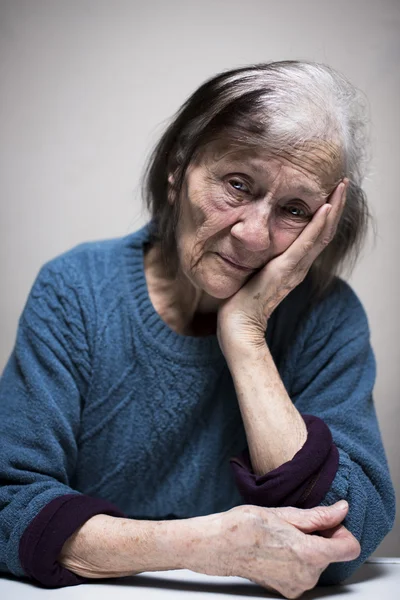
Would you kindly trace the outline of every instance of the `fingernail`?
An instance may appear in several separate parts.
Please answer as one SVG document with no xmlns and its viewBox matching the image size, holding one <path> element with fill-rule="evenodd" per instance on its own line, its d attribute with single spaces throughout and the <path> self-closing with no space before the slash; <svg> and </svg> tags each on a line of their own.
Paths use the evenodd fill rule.
<svg viewBox="0 0 400 600">
<path fill-rule="evenodd" d="M 339 510 L 344 510 L 348 508 L 348 504 L 347 501 L 343 500 L 336 504 L 336 508 Z"/>
</svg>

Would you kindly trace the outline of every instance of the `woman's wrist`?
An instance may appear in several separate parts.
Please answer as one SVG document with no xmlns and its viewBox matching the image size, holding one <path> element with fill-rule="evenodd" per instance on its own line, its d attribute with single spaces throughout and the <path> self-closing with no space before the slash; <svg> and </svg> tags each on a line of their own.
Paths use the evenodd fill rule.
<svg viewBox="0 0 400 600">
<path fill-rule="evenodd" d="M 161 521 L 165 526 L 167 533 L 162 542 L 161 554 L 175 553 L 175 564 L 174 569 L 188 569 L 198 573 L 213 574 L 212 571 L 215 566 L 213 558 L 214 554 L 214 550 L 217 546 L 221 530 L 221 517 L 220 513 L 217 513 L 208 515 L 173 521 Z"/>
</svg>

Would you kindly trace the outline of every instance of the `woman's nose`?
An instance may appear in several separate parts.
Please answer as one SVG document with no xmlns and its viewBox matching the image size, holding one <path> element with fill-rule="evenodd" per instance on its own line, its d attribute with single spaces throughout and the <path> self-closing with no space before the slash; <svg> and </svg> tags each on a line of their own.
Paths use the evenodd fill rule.
<svg viewBox="0 0 400 600">
<path fill-rule="evenodd" d="M 247 206 L 239 218 L 231 228 L 231 235 L 240 242 L 243 247 L 252 252 L 261 252 L 265 251 L 269 248 L 271 243 L 270 236 L 270 225 L 271 207 L 266 205 L 268 203 L 260 201 L 261 202 L 255 202 L 251 205 Z"/>
</svg>

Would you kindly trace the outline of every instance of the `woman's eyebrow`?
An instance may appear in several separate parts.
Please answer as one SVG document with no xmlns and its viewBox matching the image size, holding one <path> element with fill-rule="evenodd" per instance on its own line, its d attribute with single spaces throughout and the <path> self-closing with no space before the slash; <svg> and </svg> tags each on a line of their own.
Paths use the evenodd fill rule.
<svg viewBox="0 0 400 600">
<path fill-rule="evenodd" d="M 299 194 L 309 196 L 310 198 L 319 199 L 327 197 L 328 195 L 320 189 L 313 189 L 301 184 L 297 185 L 296 186 L 296 190 Z"/>
</svg>

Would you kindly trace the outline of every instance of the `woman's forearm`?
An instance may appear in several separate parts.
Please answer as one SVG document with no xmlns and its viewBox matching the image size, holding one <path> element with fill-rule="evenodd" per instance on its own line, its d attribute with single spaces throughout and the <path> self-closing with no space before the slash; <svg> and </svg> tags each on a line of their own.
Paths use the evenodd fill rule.
<svg viewBox="0 0 400 600">
<path fill-rule="evenodd" d="M 160 571 L 176 569 L 189 568 L 189 556 L 192 560 L 201 539 L 202 547 L 208 536 L 216 536 L 216 525 L 208 527 L 208 521 L 212 521 L 213 515 L 179 520 L 157 521 L 126 519 L 100 514 L 89 519 L 65 542 L 58 560 L 61 565 L 79 576 L 91 578 L 123 577 L 149 571 Z M 197 557 L 201 561 L 201 556 Z"/>
<path fill-rule="evenodd" d="M 227 362 L 233 379 L 244 425 L 253 469 L 256 475 L 263 475 L 292 459 L 304 444 L 307 438 L 307 429 L 302 417 L 293 404 L 285 388 L 266 343 L 263 347 L 247 349 L 241 348 L 236 350 L 232 349 L 227 358 Z"/>
</svg>

